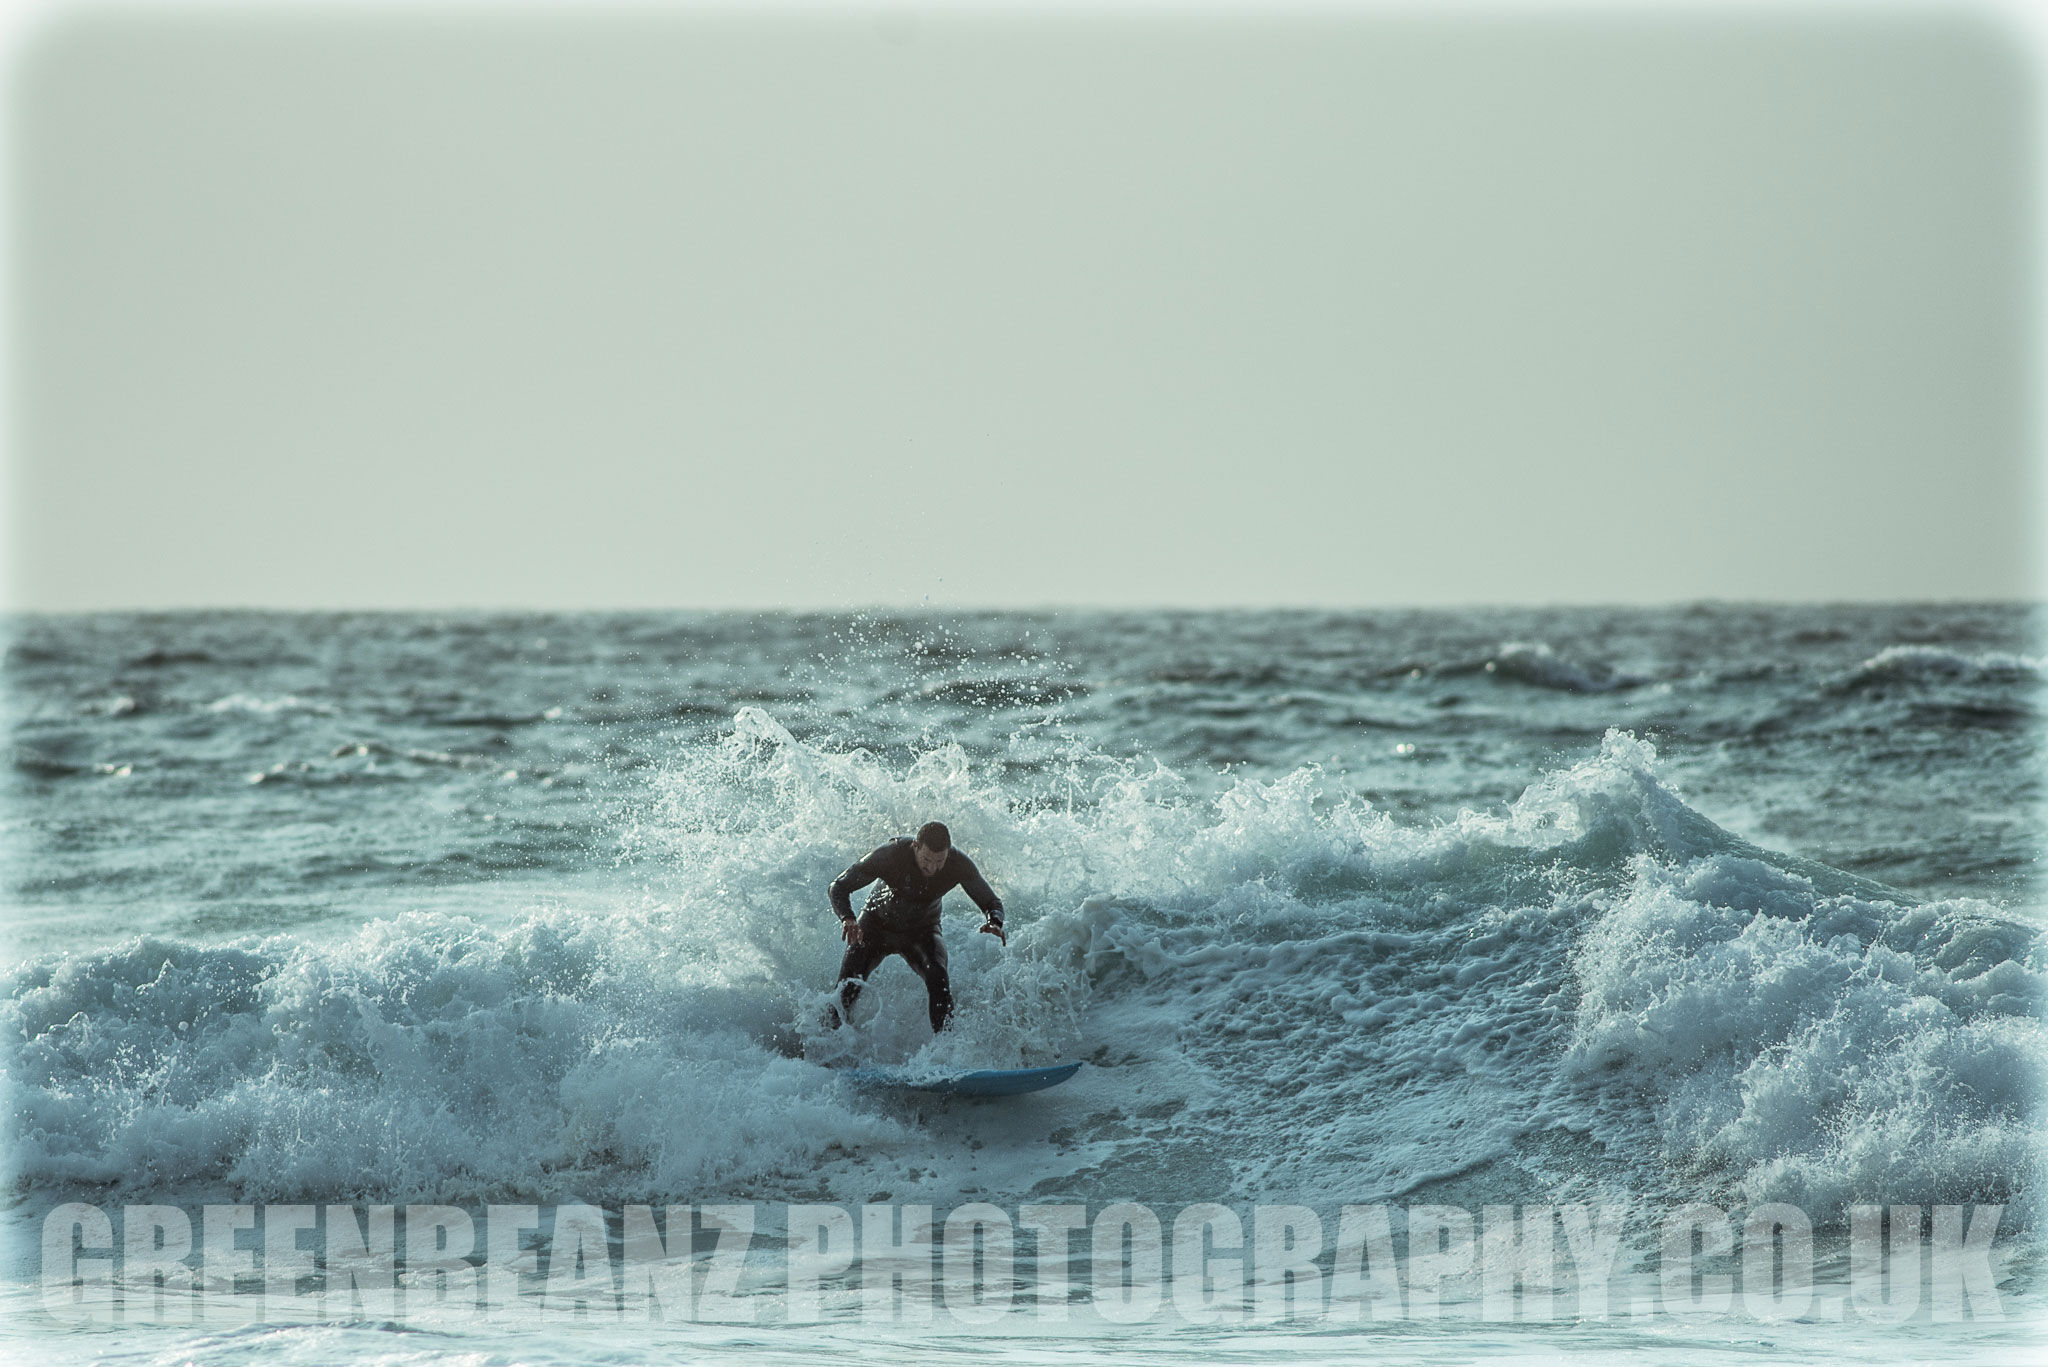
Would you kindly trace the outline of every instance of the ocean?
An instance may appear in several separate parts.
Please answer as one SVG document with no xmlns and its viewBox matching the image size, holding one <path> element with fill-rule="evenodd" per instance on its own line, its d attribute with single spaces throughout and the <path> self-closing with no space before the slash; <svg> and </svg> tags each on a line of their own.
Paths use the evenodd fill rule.
<svg viewBox="0 0 2048 1367">
<path fill-rule="evenodd" d="M 39 1363 L 804 1361 L 978 1354 L 1002 1361 L 2034 1361 L 2042 1329 L 2044 984 L 2040 615 L 2015 605 L 1695 606 L 1662 609 L 838 614 L 207 612 L 6 619 L 5 961 L 0 1026 L 8 1173 L 0 1348 Z M 939 819 L 1005 901 L 1007 945 L 954 892 L 945 911 L 957 1020 L 934 1038 L 920 984 L 897 958 L 878 969 L 849 1029 L 822 1025 L 842 946 L 824 889 L 859 854 Z M 996 1101 L 856 1085 L 849 1067 L 1000 1068 L 1083 1061 L 1062 1087 Z M 383 1272 L 351 1287 L 334 1272 L 344 1236 L 377 1253 Z"/>
</svg>

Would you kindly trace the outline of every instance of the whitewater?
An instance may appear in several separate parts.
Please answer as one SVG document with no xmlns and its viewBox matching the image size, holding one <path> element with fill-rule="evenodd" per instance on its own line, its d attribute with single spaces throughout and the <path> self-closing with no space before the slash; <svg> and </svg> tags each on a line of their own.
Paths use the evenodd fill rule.
<svg viewBox="0 0 2048 1367">
<path fill-rule="evenodd" d="M 2037 895 L 2040 663 L 2032 613 L 2008 607 L 1707 608 L 1653 611 L 855 616 L 193 614 L 18 618 L 8 622 L 7 959 L 0 1015 L 8 1162 L 6 1340 L 47 1360 L 398 1361 L 457 1352 L 536 1362 L 975 1347 L 1022 1363 L 1111 1350 L 1138 1360 L 1468 1360 L 1495 1355 L 2024 1360 L 2038 1331 L 2047 951 Z M 1822 1279 L 1846 1266 L 1852 1207 L 1997 1207 L 1999 1318 L 1678 1323 L 1667 1316 L 1211 1327 L 1090 1317 L 864 1326 L 851 1291 L 796 1324 L 780 1277 L 791 1208 L 1119 1207 L 1153 1210 L 1304 1208 L 1334 1237 L 1347 1207 L 1423 1208 L 1556 1207 L 1617 1211 L 1632 1230 L 1616 1278 L 1654 1281 L 1656 1222 L 1683 1206 L 1795 1207 L 1811 1220 Z M 754 1325 L 379 1321 L 70 1325 L 40 1312 L 44 1224 L 61 1207 L 250 1205 L 411 1206 L 608 1210 L 615 1253 L 625 1208 L 686 1202 L 759 1211 Z M 918 983 L 898 960 L 880 969 L 849 1031 L 821 1025 L 841 944 L 823 889 L 853 857 L 932 818 L 945 820 L 1010 908 L 1009 945 L 979 934 L 963 897 L 947 905 L 956 1026 L 934 1039 Z M 854 1086 L 846 1066 L 1025 1067 L 1068 1059 L 1088 1065 L 1057 1090 L 998 1104 Z"/>
</svg>

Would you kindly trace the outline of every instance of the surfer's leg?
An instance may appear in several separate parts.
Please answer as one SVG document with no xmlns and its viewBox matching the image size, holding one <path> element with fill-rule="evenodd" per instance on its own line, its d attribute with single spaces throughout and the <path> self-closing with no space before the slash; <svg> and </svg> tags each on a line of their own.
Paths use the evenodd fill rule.
<svg viewBox="0 0 2048 1367">
<path fill-rule="evenodd" d="M 942 1031 L 950 1020 L 953 1010 L 947 963 L 947 953 L 942 939 L 934 928 L 930 933 L 904 944 L 899 951 L 912 969 L 924 981 L 928 996 L 929 1019 L 934 1033 Z"/>
<path fill-rule="evenodd" d="M 881 937 L 871 932 L 871 928 L 864 925 L 862 943 L 848 946 L 840 964 L 838 1005 L 827 1010 L 826 1021 L 828 1028 L 836 1028 L 843 1022 L 851 1019 L 853 1005 L 873 970 L 890 951 L 880 943 Z"/>
</svg>

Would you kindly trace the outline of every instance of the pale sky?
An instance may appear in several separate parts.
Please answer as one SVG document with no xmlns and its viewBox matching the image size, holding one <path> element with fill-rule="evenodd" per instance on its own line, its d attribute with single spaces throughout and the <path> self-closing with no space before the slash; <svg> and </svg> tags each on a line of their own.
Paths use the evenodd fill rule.
<svg viewBox="0 0 2048 1367">
<path fill-rule="evenodd" d="M 10 53 L 6 601 L 11 607 L 674 607 L 1399 605 L 2036 597 L 2036 64 L 2032 49 L 1972 8 L 1625 15 L 1535 9 L 1444 18 L 1367 8 L 952 12 L 895 7 L 792 11 L 196 10 L 56 10 Z"/>
</svg>

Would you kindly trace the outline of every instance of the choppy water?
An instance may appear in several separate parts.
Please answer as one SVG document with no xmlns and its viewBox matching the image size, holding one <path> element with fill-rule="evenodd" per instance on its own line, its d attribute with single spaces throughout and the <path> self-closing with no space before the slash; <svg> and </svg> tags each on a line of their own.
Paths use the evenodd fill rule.
<svg viewBox="0 0 2048 1367">
<path fill-rule="evenodd" d="M 2007 1290 L 2029 1307 L 2043 1179 L 2044 948 L 2038 898 L 2041 652 L 2032 614 L 2012 607 L 1698 608 L 1658 611 L 842 616 L 217 614 L 14 619 L 8 626 L 5 845 L 10 950 L 0 1033 L 16 1234 L 58 1201 L 795 1201 L 1186 1203 L 1491 1201 L 1794 1202 L 1827 1228 L 1849 1203 L 2004 1203 Z M 962 900 L 949 919 L 958 1028 L 932 1041 L 918 984 L 892 960 L 848 1035 L 816 1027 L 840 949 L 823 887 L 855 855 L 932 817 L 946 820 L 1011 908 L 1010 946 L 974 934 Z M 863 1059 L 1009 1067 L 1071 1056 L 1092 1062 L 1073 1083 L 1007 1110 L 905 1101 L 849 1088 L 829 1066 Z M 1507 1340 L 1454 1326 L 1401 1342 L 1408 1355 L 1453 1361 L 1490 1352 L 1706 1351 L 1663 1329 L 1526 1328 Z M 1125 1342 L 1129 1353 L 1301 1360 L 1340 1345 L 1288 1336 Z M 334 1329 L 209 1344 L 222 1360 L 425 1353 L 452 1346 L 338 1347 Z M 1966 1325 L 1868 1341 L 1872 1361 L 1984 1350 Z M 856 1342 L 787 1329 L 760 1352 L 839 1351 Z M 575 1360 L 577 1340 L 518 1339 L 533 1360 Z M 195 1352 L 196 1331 L 163 1329 L 138 1352 Z M 1017 1338 L 1003 1351 L 1041 1362 L 1075 1347 Z M 1816 1328 L 1792 1355 L 1841 1349 L 1842 1331 Z M 482 1329 L 452 1348 L 502 1350 Z"/>
</svg>

